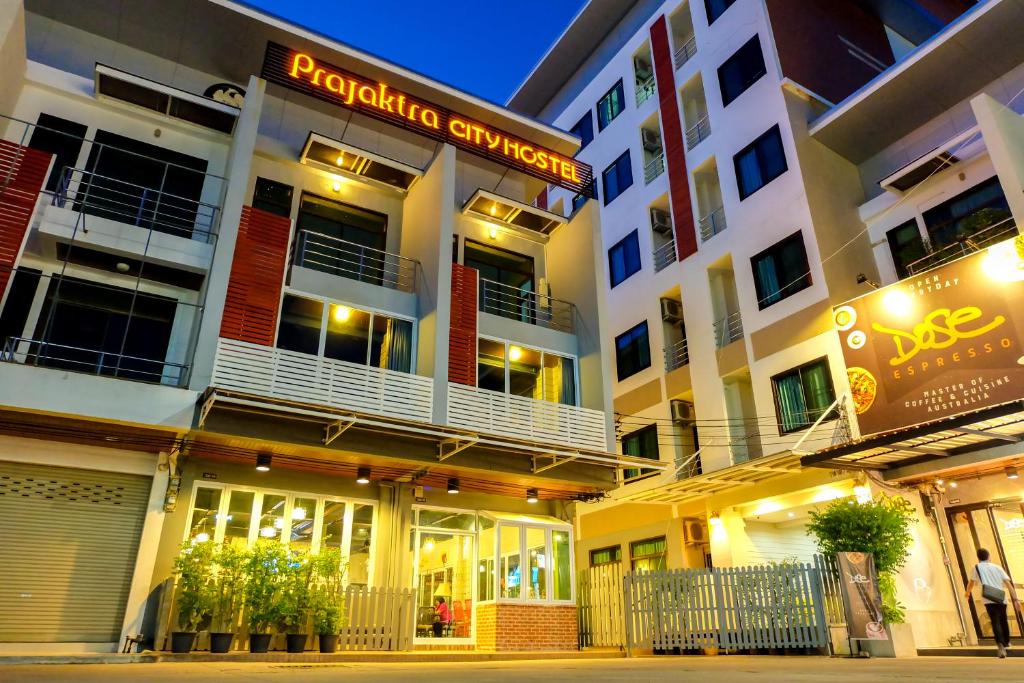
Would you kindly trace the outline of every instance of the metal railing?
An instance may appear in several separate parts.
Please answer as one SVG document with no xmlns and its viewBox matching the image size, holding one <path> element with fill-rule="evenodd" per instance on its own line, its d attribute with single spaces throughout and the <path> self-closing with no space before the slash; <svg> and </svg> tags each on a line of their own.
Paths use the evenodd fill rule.
<svg viewBox="0 0 1024 683">
<path fill-rule="evenodd" d="M 711 132 L 710 120 L 706 113 L 694 124 L 687 129 L 685 134 L 687 149 L 692 150 L 698 144 L 710 136 Z"/>
<path fill-rule="evenodd" d="M 685 338 L 672 344 L 664 349 L 665 357 L 666 370 L 670 371 L 684 366 L 689 364 L 687 340 Z"/>
<path fill-rule="evenodd" d="M 653 253 L 653 259 L 655 272 L 659 272 L 673 263 L 677 260 L 676 246 L 674 240 L 670 239 L 669 241 L 655 249 Z"/>
<path fill-rule="evenodd" d="M 981 229 L 972 234 L 959 237 L 956 241 L 933 251 L 925 256 L 906 265 L 909 275 L 914 276 L 980 250 L 1016 235 L 1018 231 L 1013 218 L 1008 218 Z"/>
<path fill-rule="evenodd" d="M 636 103 L 638 107 L 644 103 L 656 93 L 656 84 L 654 75 L 652 75 L 642 82 L 637 82 L 636 87 Z"/>
<path fill-rule="evenodd" d="M 698 224 L 702 241 L 707 241 L 717 234 L 725 230 L 727 226 L 724 211 L 724 207 L 718 207 L 699 219 Z"/>
<path fill-rule="evenodd" d="M 665 172 L 665 157 L 662 151 L 658 155 L 646 163 L 644 170 L 645 183 L 649 183 Z"/>
<path fill-rule="evenodd" d="M 691 35 L 674 53 L 674 64 L 676 69 L 680 68 L 694 56 L 696 55 L 697 47 L 695 36 Z"/>
<path fill-rule="evenodd" d="M 575 327 L 575 308 L 574 304 L 532 292 L 525 292 L 515 287 L 487 279 L 480 279 L 480 292 L 479 309 L 484 312 L 519 321 L 573 334 Z"/>
<path fill-rule="evenodd" d="M 741 317 L 739 310 L 714 323 L 714 331 L 717 348 L 721 348 L 743 337 L 743 330 Z"/>
<path fill-rule="evenodd" d="M 293 264 L 322 272 L 405 292 L 414 292 L 420 263 L 413 259 L 310 230 L 300 230 L 296 243 Z"/>
<path fill-rule="evenodd" d="M 160 187 L 152 188 L 121 179 L 76 168 L 65 168 L 52 200 L 53 205 L 89 215 L 191 239 L 197 238 L 210 243 L 220 207 L 164 191 L 169 166 L 165 166 Z"/>
<path fill-rule="evenodd" d="M 0 353 L 0 361 L 100 375 L 175 386 L 183 386 L 187 379 L 188 365 L 161 360 L 143 358 L 126 354 L 55 343 L 42 340 L 8 336 Z"/>
</svg>

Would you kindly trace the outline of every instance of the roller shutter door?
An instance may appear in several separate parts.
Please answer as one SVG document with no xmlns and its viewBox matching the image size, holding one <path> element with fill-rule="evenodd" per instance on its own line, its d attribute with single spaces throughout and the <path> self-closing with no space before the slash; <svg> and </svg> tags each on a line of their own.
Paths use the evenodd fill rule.
<svg viewBox="0 0 1024 683">
<path fill-rule="evenodd" d="M 119 637 L 151 485 L 151 477 L 0 461 L 0 642 L 116 642 Z"/>
</svg>

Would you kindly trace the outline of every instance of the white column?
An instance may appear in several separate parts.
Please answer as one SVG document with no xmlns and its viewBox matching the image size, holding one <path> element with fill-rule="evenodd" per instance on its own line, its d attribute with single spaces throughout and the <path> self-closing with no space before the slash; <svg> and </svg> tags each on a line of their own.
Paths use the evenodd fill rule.
<svg viewBox="0 0 1024 683">
<path fill-rule="evenodd" d="M 1024 222 L 1024 118 L 989 95 L 982 93 L 971 100 L 971 106 L 977 120 L 985 144 L 1010 207 L 1011 212 L 1019 231 Z"/>
</svg>

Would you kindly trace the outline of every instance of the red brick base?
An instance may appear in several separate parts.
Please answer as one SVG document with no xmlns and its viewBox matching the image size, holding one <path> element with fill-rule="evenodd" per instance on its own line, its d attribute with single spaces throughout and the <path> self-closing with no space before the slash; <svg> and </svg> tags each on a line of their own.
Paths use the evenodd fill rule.
<svg viewBox="0 0 1024 683">
<path fill-rule="evenodd" d="M 476 606 L 476 645 L 478 650 L 517 651 L 527 651 L 578 650 L 578 638 L 577 609 L 575 605 L 539 605 L 496 603 L 487 603 Z"/>
</svg>

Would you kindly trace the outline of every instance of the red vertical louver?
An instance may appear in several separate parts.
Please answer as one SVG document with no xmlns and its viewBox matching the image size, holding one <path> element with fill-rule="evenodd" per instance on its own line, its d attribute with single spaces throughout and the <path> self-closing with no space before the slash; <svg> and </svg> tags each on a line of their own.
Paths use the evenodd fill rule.
<svg viewBox="0 0 1024 683">
<path fill-rule="evenodd" d="M 220 337 L 268 346 L 273 344 L 276 329 L 291 229 L 291 224 L 288 218 L 244 205 L 238 232 L 224 307 Z"/>
<path fill-rule="evenodd" d="M 0 301 L 6 291 L 27 233 L 31 217 L 50 164 L 51 154 L 19 145 L 15 143 L 0 140 Z"/>
<path fill-rule="evenodd" d="M 661 16 L 651 25 L 650 34 L 661 118 L 664 152 L 667 166 L 676 249 L 679 261 L 697 252 L 697 245 L 685 153 L 685 145 L 674 77 L 674 65 L 665 18 Z"/>
<path fill-rule="evenodd" d="M 449 338 L 449 355 L 448 378 L 450 382 L 472 386 L 476 385 L 478 285 L 478 272 L 474 269 L 458 264 L 453 264 L 452 269 L 451 304 L 451 320 Z"/>
</svg>

